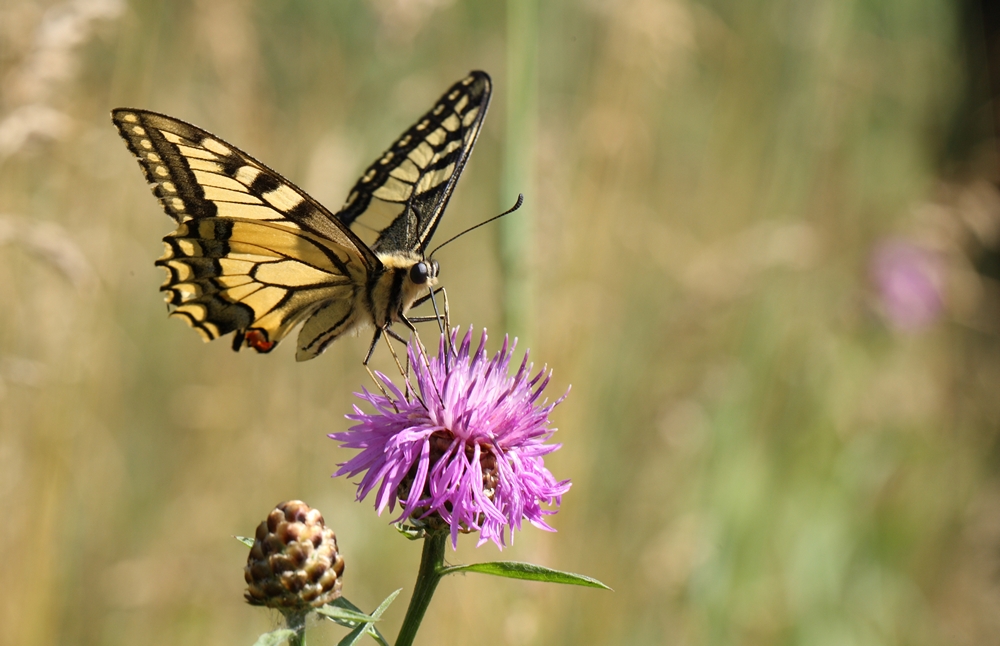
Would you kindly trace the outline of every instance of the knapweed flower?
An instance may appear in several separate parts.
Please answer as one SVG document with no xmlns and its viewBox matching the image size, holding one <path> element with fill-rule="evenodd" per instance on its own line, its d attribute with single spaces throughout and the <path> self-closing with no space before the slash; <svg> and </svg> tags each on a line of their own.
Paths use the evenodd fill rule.
<svg viewBox="0 0 1000 646">
<path fill-rule="evenodd" d="M 871 273 L 878 292 L 880 309 L 894 328 L 906 331 L 913 331 L 927 327 L 939 318 L 944 308 L 944 270 L 941 258 L 931 251 L 903 239 L 891 239 L 878 245 L 872 255 Z"/>
<path fill-rule="evenodd" d="M 531 378 L 527 352 L 514 377 L 508 374 L 513 349 L 506 341 L 494 357 L 487 358 L 485 330 L 475 352 L 471 352 L 472 333 L 471 328 L 457 348 L 458 330 L 452 331 L 449 345 L 442 336 L 437 357 L 427 357 L 415 341 L 408 345 L 408 357 L 416 383 L 415 391 L 408 380 L 405 394 L 383 375 L 378 374 L 386 393 L 355 393 L 376 408 L 373 414 L 364 413 L 357 405 L 347 418 L 358 422 L 347 431 L 329 435 L 346 447 L 362 451 L 344 464 L 333 476 L 365 474 L 358 486 L 357 499 L 361 500 L 378 485 L 375 503 L 378 513 L 399 503 L 402 509 L 395 522 L 410 518 L 449 526 L 453 547 L 457 547 L 458 532 L 480 532 L 478 546 L 490 540 L 502 549 L 507 528 L 519 530 L 523 519 L 544 530 L 554 531 L 543 519 L 556 511 L 542 505 L 557 506 L 570 487 L 569 480 L 557 481 L 544 465 L 543 457 L 561 446 L 547 443 L 555 429 L 549 427 L 549 413 L 559 402 L 538 401 L 551 376 L 543 369 Z"/>
</svg>

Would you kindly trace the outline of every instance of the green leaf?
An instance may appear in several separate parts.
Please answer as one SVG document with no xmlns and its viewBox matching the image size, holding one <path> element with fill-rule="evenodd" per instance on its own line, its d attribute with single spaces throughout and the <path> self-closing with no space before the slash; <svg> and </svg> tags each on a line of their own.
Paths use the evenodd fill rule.
<svg viewBox="0 0 1000 646">
<path fill-rule="evenodd" d="M 235 540 L 236 539 L 248 547 L 252 548 L 254 544 L 254 539 L 240 536 L 234 536 Z"/>
<path fill-rule="evenodd" d="M 421 526 L 408 523 L 395 523 L 393 526 L 397 531 L 409 540 L 418 540 L 424 538 L 426 532 Z"/>
<path fill-rule="evenodd" d="M 491 562 L 447 567 L 443 569 L 443 574 L 451 574 L 461 572 L 474 572 L 509 578 L 574 585 L 611 590 L 610 587 L 593 578 L 578 574 L 560 571 L 528 563 L 509 561 L 505 562 Z"/>
<path fill-rule="evenodd" d="M 261 634 L 253 646 L 277 646 L 285 642 L 296 634 L 294 630 L 286 629 L 279 629 L 266 633 Z"/>
<path fill-rule="evenodd" d="M 380 619 L 382 615 L 400 593 L 403 590 L 400 588 L 389 595 L 378 607 L 372 614 L 373 618 Z"/>
<path fill-rule="evenodd" d="M 349 609 L 334 602 L 317 609 L 316 612 L 344 626 L 352 627 L 366 623 L 370 623 L 379 620 L 356 609 Z"/>
<path fill-rule="evenodd" d="M 384 612 L 399 594 L 402 590 L 400 589 L 389 595 L 371 615 L 367 615 L 355 605 L 345 598 L 341 597 L 321 608 L 317 612 L 341 625 L 355 629 L 340 643 L 345 644 L 353 644 L 356 639 L 356 635 L 367 633 L 377 642 L 383 646 L 390 646 L 385 638 L 372 623 L 379 620 Z"/>
<path fill-rule="evenodd" d="M 366 629 L 370 624 L 361 624 L 355 628 L 338 643 L 338 646 L 352 646 L 360 641 L 363 635 L 367 632 Z"/>
</svg>

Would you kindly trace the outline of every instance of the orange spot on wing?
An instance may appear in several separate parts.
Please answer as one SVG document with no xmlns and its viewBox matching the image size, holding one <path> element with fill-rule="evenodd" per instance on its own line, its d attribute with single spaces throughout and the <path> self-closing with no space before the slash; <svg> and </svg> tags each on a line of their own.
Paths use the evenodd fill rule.
<svg viewBox="0 0 1000 646">
<path fill-rule="evenodd" d="M 265 331 L 258 329 L 250 329 L 246 331 L 245 339 L 247 344 L 258 352 L 263 353 L 270 352 L 278 343 L 268 340 L 268 336 Z"/>
</svg>

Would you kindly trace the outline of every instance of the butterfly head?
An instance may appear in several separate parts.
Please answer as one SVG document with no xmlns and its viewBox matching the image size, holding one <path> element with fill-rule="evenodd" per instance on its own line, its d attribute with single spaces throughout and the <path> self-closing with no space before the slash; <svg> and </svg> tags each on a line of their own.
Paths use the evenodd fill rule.
<svg viewBox="0 0 1000 646">
<path fill-rule="evenodd" d="M 437 285 L 440 266 L 436 260 L 427 259 L 421 254 L 414 252 L 396 252 L 389 254 L 378 254 L 384 268 L 384 272 L 372 292 L 372 297 L 375 303 L 374 318 L 376 324 L 380 325 L 399 312 L 406 312 L 420 296 Z"/>
<path fill-rule="evenodd" d="M 409 277 L 411 282 L 416 285 L 423 285 L 429 283 L 433 285 L 436 281 L 439 271 L 439 263 L 435 260 L 428 261 L 422 260 L 410 266 Z"/>
</svg>

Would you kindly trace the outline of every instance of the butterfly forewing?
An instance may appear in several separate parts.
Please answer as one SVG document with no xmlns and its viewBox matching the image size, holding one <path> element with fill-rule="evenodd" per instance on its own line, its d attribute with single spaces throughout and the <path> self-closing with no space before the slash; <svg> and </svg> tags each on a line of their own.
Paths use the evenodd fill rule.
<svg viewBox="0 0 1000 646">
<path fill-rule="evenodd" d="M 472 72 L 469 76 L 453 85 L 424 116 L 398 138 L 390 148 L 368 168 L 352 189 L 344 206 L 337 216 L 377 252 L 423 252 L 437 225 L 478 136 L 487 111 L 491 94 L 491 80 L 485 72 Z"/>
</svg>

